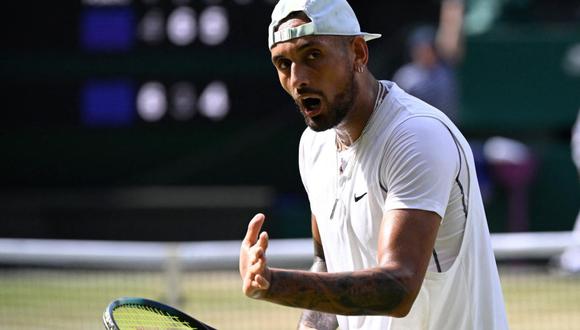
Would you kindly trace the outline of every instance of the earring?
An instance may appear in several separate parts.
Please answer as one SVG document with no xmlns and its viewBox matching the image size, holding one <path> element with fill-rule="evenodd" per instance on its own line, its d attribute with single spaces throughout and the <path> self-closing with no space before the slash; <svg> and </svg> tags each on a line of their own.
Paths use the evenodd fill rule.
<svg viewBox="0 0 580 330">
<path fill-rule="evenodd" d="M 364 66 L 362 65 L 358 66 L 357 65 L 356 71 L 360 73 L 363 73 L 364 71 Z"/>
</svg>

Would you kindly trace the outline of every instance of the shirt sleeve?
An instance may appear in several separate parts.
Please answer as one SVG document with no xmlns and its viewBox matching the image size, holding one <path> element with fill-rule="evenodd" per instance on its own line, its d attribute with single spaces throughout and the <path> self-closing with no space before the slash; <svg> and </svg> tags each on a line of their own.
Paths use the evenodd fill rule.
<svg viewBox="0 0 580 330">
<path fill-rule="evenodd" d="M 387 191 L 384 207 L 384 212 L 395 209 L 417 209 L 435 212 L 442 218 L 444 217 L 453 184 L 459 170 L 459 153 L 455 141 L 447 128 L 437 119 L 430 117 L 412 117 L 397 126 L 386 146 L 380 169 L 381 183 Z"/>
<path fill-rule="evenodd" d="M 307 144 L 306 140 L 308 139 L 307 136 L 307 130 L 305 130 L 302 135 L 299 143 L 298 162 L 299 167 L 299 171 L 303 186 L 306 192 L 308 193 L 308 188 L 306 178 L 306 172 L 305 145 Z"/>
</svg>

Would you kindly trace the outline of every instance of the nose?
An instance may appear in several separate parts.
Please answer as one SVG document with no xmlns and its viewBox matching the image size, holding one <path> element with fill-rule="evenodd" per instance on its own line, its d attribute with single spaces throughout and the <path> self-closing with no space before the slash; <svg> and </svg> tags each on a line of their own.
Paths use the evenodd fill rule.
<svg viewBox="0 0 580 330">
<path fill-rule="evenodd" d="M 309 86 L 309 75 L 308 68 L 302 65 L 295 63 L 293 63 L 291 69 L 291 85 L 294 90 L 304 87 Z"/>
</svg>

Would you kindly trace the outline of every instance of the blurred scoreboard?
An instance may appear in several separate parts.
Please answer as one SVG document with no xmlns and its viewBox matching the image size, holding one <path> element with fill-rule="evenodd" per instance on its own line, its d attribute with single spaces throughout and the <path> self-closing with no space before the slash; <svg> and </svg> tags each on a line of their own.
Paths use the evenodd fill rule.
<svg viewBox="0 0 580 330">
<path fill-rule="evenodd" d="M 269 60 L 267 45 L 267 27 L 274 0 L 77 0 L 79 1 L 29 3 L 25 2 L 11 2 L 5 13 L 10 13 L 8 21 L 3 23 L 0 81 L 4 101 L 14 109 L 5 113 L 0 125 L 5 128 L 29 126 L 114 127 L 128 127 L 161 123 L 220 122 L 235 118 L 247 118 L 272 109 L 266 105 L 285 100 Z M 255 101 L 260 94 L 260 102 Z"/>
<path fill-rule="evenodd" d="M 267 45 L 267 29 L 276 0 L 69 0 L 65 1 L 7 1 L 3 3 L 0 25 L 0 147 L 4 155 L 0 166 L 0 187 L 34 187 L 43 186 L 86 187 L 116 185 L 268 185 L 281 190 L 301 190 L 297 169 L 296 149 L 304 124 L 292 101 L 279 85 Z M 363 27 L 366 31 L 382 33 L 384 37 L 371 43 L 371 68 L 377 77 L 386 78 L 401 60 L 404 27 L 411 19 L 433 21 L 437 16 L 438 0 L 411 0 L 407 1 L 350 1 Z"/>
<path fill-rule="evenodd" d="M 157 126 L 161 124 L 222 123 L 226 121 L 253 120 L 257 116 L 281 112 L 296 117 L 292 103 L 279 86 L 267 46 L 267 30 L 272 10 L 277 0 L 72 0 L 59 2 L 39 1 L 7 1 L 3 8 L 4 17 L 0 24 L 0 90 L 3 102 L 18 110 L 9 111 L 0 123 L 0 127 L 63 126 L 84 128 Z M 402 62 L 404 27 L 415 20 L 434 21 L 437 17 L 438 0 L 410 0 L 405 2 L 350 2 L 365 30 L 382 33 L 384 37 L 368 45 L 376 50 L 371 58 L 371 67 L 378 76 L 385 79 Z"/>
<path fill-rule="evenodd" d="M 5 114 L 0 126 L 6 128 L 39 126 L 102 127 L 130 127 L 171 123 L 220 123 L 233 120 L 251 120 L 260 115 L 283 112 L 295 117 L 292 103 L 279 86 L 267 46 L 267 30 L 272 10 L 277 0 L 70 0 L 66 1 L 7 1 L 3 6 L 3 19 L 0 23 L 0 90 L 4 103 L 15 109 Z M 437 17 L 438 0 L 411 0 L 404 2 L 382 2 L 350 1 L 364 29 L 384 34 L 382 38 L 368 45 L 377 49 L 371 58 L 371 67 L 378 76 L 385 79 L 402 62 L 404 27 L 414 21 L 434 21 Z"/>
</svg>

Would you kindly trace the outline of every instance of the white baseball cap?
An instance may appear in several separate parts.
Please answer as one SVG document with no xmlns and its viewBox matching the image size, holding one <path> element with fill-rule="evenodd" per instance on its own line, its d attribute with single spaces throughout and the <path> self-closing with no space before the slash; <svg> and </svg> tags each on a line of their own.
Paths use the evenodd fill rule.
<svg viewBox="0 0 580 330">
<path fill-rule="evenodd" d="M 354 12 L 346 0 L 280 0 L 273 10 L 269 27 L 269 38 L 268 42 L 270 50 L 276 44 L 280 42 L 284 42 L 292 39 L 310 35 L 330 35 L 353 36 L 363 36 L 366 41 L 372 40 L 381 37 L 381 34 L 374 34 L 361 32 L 360 25 Z M 286 28 L 276 31 L 275 30 L 286 17 L 293 12 L 302 12 L 312 21 L 299 26 Z"/>
</svg>

